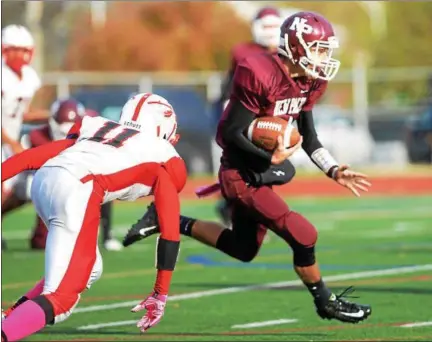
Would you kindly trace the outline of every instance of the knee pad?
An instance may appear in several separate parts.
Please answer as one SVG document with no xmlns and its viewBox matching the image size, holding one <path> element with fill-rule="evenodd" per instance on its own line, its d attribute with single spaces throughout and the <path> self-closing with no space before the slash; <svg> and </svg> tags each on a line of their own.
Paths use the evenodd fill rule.
<svg viewBox="0 0 432 342">
<path fill-rule="evenodd" d="M 245 248 L 240 248 L 237 253 L 237 259 L 243 262 L 247 263 L 252 262 L 255 257 L 257 256 L 258 252 L 258 248 L 257 248 L 254 246 L 245 246 Z"/>
<path fill-rule="evenodd" d="M 293 248 L 293 262 L 295 266 L 302 267 L 306 267 L 314 265 L 316 261 L 315 256 L 315 247 L 313 246 L 311 247 L 299 246 L 295 248 Z"/>
</svg>

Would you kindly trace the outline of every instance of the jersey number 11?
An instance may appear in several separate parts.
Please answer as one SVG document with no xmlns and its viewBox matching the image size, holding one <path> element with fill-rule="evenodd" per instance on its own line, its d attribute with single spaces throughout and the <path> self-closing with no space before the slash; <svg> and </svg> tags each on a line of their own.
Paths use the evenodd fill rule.
<svg viewBox="0 0 432 342">
<path fill-rule="evenodd" d="M 122 146 L 126 140 L 134 136 L 140 132 L 132 129 L 125 128 L 114 137 L 106 141 L 107 138 L 105 137 L 108 133 L 117 128 L 120 127 L 120 124 L 110 121 L 104 124 L 93 136 L 87 140 L 98 142 L 118 148 Z"/>
</svg>

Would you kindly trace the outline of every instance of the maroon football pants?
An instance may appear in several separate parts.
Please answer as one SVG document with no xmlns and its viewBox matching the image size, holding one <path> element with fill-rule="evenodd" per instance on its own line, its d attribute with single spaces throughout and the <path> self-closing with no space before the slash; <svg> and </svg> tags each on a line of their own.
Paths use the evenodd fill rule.
<svg viewBox="0 0 432 342">
<path fill-rule="evenodd" d="M 296 250 L 299 256 L 306 248 L 313 248 L 317 239 L 317 232 L 315 228 L 306 218 L 290 209 L 283 199 L 272 190 L 270 186 L 253 187 L 246 184 L 236 169 L 228 169 L 222 167 L 219 172 L 219 179 L 223 196 L 229 201 L 232 211 L 232 232 L 223 237 L 225 248 L 224 252 L 242 261 L 251 261 L 259 251 L 265 236 L 266 230 L 270 229 L 289 244 L 294 252 L 294 263 L 299 266 L 304 266 L 301 259 L 296 262 Z"/>
</svg>

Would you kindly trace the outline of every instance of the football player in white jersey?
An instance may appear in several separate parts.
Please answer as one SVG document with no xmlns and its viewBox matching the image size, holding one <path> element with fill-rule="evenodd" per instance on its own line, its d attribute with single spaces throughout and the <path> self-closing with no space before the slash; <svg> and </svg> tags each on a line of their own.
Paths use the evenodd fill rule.
<svg viewBox="0 0 432 342">
<path fill-rule="evenodd" d="M 32 36 L 28 30 L 24 27 L 19 25 L 10 25 L 2 29 L 2 80 L 1 84 L 2 90 L 2 135 L 1 140 L 5 155 L 2 157 L 7 157 L 13 154 L 23 151 L 19 138 L 22 122 L 46 121 L 49 117 L 48 111 L 42 110 L 29 110 L 31 101 L 36 92 L 41 86 L 41 81 L 35 70 L 30 65 L 34 50 L 34 41 Z"/>
<path fill-rule="evenodd" d="M 133 312 L 147 310 L 146 314 L 136 324 L 143 332 L 158 323 L 163 315 L 173 272 L 179 251 L 179 215 L 180 207 L 178 195 L 185 185 L 187 174 L 185 163 L 179 156 L 173 145 L 178 141 L 176 116 L 172 107 L 163 97 L 146 93 L 134 96 L 123 107 L 119 123 L 99 117 L 85 117 L 73 126 L 66 139 L 56 141 L 25 151 L 6 160 L 2 165 L 2 182 L 25 170 L 37 169 L 32 183 L 31 196 L 38 214 L 44 221 L 49 230 L 46 246 L 45 277 L 19 301 L 2 322 L 2 338 L 11 341 L 20 340 L 35 333 L 47 325 L 59 322 L 67 318 L 79 301 L 81 293 L 102 275 L 102 259 L 97 246 L 97 240 L 101 204 L 115 200 L 133 201 L 144 196 L 154 195 L 161 224 L 161 233 L 157 246 L 156 261 L 157 275 L 153 292 L 143 301 L 133 308 Z"/>
<path fill-rule="evenodd" d="M 28 30 L 24 27 L 19 25 L 10 25 L 2 29 L 2 57 L 1 76 L 2 114 L 1 121 L 2 125 L 1 130 L 2 162 L 12 155 L 24 151 L 19 140 L 22 123 L 24 122 L 47 121 L 49 116 L 48 111 L 38 110 L 30 110 L 29 105 L 36 91 L 40 88 L 41 84 L 39 77 L 35 71 L 30 65 L 34 49 L 34 41 L 32 36 Z M 14 185 L 16 178 L 14 178 L 2 185 L 2 204 L 3 204 Z"/>
</svg>

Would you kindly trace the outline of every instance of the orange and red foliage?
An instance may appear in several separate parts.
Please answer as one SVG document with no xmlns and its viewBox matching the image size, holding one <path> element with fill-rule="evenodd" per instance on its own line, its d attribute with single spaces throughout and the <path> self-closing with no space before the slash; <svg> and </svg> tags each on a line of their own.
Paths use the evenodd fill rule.
<svg viewBox="0 0 432 342">
<path fill-rule="evenodd" d="M 65 63 L 66 69 L 71 70 L 150 71 L 156 70 L 161 71 L 213 70 L 227 69 L 229 62 L 229 52 L 234 44 L 250 39 L 250 31 L 249 24 L 238 17 L 230 7 L 222 2 L 115 2 L 110 4 L 105 27 L 91 28 L 89 18 L 83 18 L 82 22 L 76 24 L 78 28 L 72 38 Z"/>
</svg>

